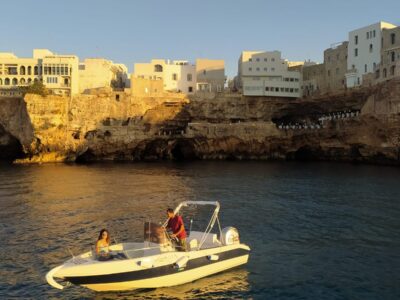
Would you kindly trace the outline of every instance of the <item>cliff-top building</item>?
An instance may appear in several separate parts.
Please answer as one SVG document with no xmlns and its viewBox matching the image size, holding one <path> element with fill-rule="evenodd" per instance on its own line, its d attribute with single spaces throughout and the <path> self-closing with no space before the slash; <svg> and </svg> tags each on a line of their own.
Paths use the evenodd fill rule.
<svg viewBox="0 0 400 300">
<path fill-rule="evenodd" d="M 56 94 L 72 95 L 79 93 L 78 57 L 74 55 L 61 55 L 55 54 L 46 49 L 33 49 L 33 58 L 20 58 L 11 53 L 0 53 L 0 90 L 4 91 L 15 90 L 19 87 L 28 85 L 35 81 L 41 81 L 50 90 Z"/>
<path fill-rule="evenodd" d="M 291 63 L 286 60 L 281 58 L 281 53 L 278 51 L 264 52 L 266 51 L 243 51 L 239 59 L 238 66 L 238 88 L 242 90 L 243 95 L 252 96 L 292 97 L 298 98 L 302 96 L 301 87 L 301 74 L 298 68 L 290 71 L 289 67 L 293 68 L 302 64 L 298 62 Z"/>
<path fill-rule="evenodd" d="M 192 94 L 197 91 L 210 92 L 223 92 L 225 81 L 225 69 L 223 60 L 197 59 L 195 65 L 191 64 L 187 60 L 174 61 L 159 59 L 154 59 L 149 63 L 136 63 L 134 66 L 134 72 L 132 75 L 132 93 L 141 93 L 144 91 L 160 92 L 159 82 L 152 82 L 151 80 L 156 81 L 163 80 L 163 91 L 181 92 L 187 94 Z M 135 80 L 135 78 L 142 79 L 147 79 L 146 81 L 142 80 Z M 136 91 L 135 83 L 139 86 Z"/>
<path fill-rule="evenodd" d="M 382 30 L 397 27 L 394 25 L 383 21 L 349 32 L 348 40 L 349 42 L 348 47 L 347 70 L 345 75 L 346 79 L 346 84 L 349 88 L 361 85 L 363 75 L 369 73 L 374 72 L 381 61 L 382 37 Z"/>
<path fill-rule="evenodd" d="M 188 94 L 191 94 L 195 92 L 196 84 L 196 67 L 187 61 L 174 61 L 159 59 L 154 59 L 149 63 L 135 63 L 133 76 L 139 78 L 157 80 L 163 80 L 164 90 L 168 91 L 181 92 Z M 133 90 L 136 87 L 132 86 Z"/>
<path fill-rule="evenodd" d="M 128 71 L 126 66 L 122 64 L 116 64 L 109 60 L 101 58 L 87 58 L 84 62 L 79 64 L 79 90 L 81 94 L 91 89 L 101 88 L 105 87 L 118 88 L 123 88 L 129 86 L 128 81 Z"/>
</svg>

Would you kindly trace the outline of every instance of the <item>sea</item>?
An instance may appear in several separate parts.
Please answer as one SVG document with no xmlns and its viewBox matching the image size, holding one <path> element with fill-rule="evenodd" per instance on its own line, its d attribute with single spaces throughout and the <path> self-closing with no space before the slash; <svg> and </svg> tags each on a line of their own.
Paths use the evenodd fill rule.
<svg viewBox="0 0 400 300">
<path fill-rule="evenodd" d="M 0 165 L 0 299 L 400 299 L 400 167 L 321 162 L 194 161 L 186 162 L 59 164 Z M 70 286 L 62 290 L 53 289 L 45 280 L 46 273 L 72 256 L 91 250 L 101 229 L 108 228 L 112 242 L 142 241 L 144 222 L 165 222 L 167 208 L 176 206 L 185 200 L 204 201 L 220 201 L 220 219 L 222 227 L 232 226 L 238 229 L 241 241 L 251 248 L 249 260 L 246 265 L 183 285 L 157 289 L 99 293 L 77 286 Z"/>
</svg>

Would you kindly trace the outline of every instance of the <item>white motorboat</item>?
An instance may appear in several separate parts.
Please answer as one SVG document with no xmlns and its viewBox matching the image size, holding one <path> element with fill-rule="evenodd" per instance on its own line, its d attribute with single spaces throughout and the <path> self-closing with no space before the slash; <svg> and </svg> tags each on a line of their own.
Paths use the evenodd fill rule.
<svg viewBox="0 0 400 300">
<path fill-rule="evenodd" d="M 200 206 L 211 206 L 213 210 L 212 215 L 204 231 L 195 231 L 189 230 L 187 240 L 187 251 L 179 251 L 162 226 L 151 223 L 145 223 L 144 241 L 140 243 L 120 243 L 109 246 L 112 259 L 105 261 L 98 261 L 95 251 L 90 251 L 70 259 L 63 264 L 54 268 L 46 274 L 46 280 L 52 286 L 61 290 L 67 285 L 62 285 L 60 281 L 83 286 L 96 291 L 116 291 L 165 287 L 183 284 L 245 264 L 248 260 L 250 249 L 247 245 L 240 243 L 238 231 L 233 227 L 221 228 L 218 217 L 220 206 L 218 202 L 200 201 L 186 201 L 179 204 L 175 210 L 175 214 L 179 214 L 183 208 L 189 207 L 196 208 Z M 216 224 L 219 226 L 216 234 L 213 229 Z M 191 220 L 190 230 L 191 229 L 193 220 Z"/>
</svg>

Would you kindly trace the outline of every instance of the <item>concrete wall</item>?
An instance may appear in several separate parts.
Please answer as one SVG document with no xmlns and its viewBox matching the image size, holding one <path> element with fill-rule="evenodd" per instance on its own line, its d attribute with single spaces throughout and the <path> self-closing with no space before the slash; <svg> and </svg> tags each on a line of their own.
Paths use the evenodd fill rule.
<svg viewBox="0 0 400 300">
<path fill-rule="evenodd" d="M 139 96 L 159 94 L 163 93 L 164 89 L 163 88 L 163 80 L 161 79 L 154 79 L 140 78 L 134 77 L 132 74 L 131 79 L 131 94 L 134 96 Z"/>
</svg>

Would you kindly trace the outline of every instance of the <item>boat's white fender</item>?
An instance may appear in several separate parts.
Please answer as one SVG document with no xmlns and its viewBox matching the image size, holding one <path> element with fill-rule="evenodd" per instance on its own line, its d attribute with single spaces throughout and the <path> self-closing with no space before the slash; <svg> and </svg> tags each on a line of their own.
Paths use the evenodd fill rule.
<svg viewBox="0 0 400 300">
<path fill-rule="evenodd" d="M 175 267 L 179 269 L 182 268 L 184 268 L 189 260 L 188 256 L 183 256 L 179 258 L 174 264 Z"/>
<path fill-rule="evenodd" d="M 219 256 L 214 254 L 212 255 L 208 255 L 207 258 L 211 261 L 215 261 L 219 260 Z"/>
<path fill-rule="evenodd" d="M 138 265 L 145 268 L 149 268 L 153 267 L 153 260 L 151 259 L 144 259 L 140 261 L 138 261 Z"/>
<path fill-rule="evenodd" d="M 57 271 L 63 267 L 63 265 L 59 265 L 61 266 L 56 267 L 49 271 L 46 275 L 46 279 L 49 285 L 53 286 L 53 287 L 61 290 L 64 289 L 64 286 L 55 281 L 53 276 Z"/>
</svg>

